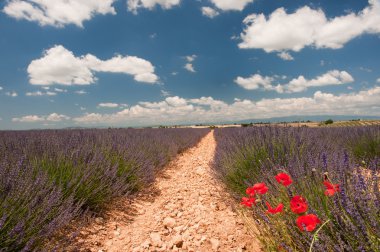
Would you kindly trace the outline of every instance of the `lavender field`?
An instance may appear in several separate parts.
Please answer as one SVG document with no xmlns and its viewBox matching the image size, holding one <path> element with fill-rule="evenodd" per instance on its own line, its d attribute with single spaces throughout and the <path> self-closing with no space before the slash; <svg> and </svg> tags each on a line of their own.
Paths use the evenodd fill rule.
<svg viewBox="0 0 380 252">
<path fill-rule="evenodd" d="M 206 129 L 94 129 L 90 130 L 70 130 L 12 131 L 0 132 L 0 251 L 24 251 L 37 250 L 43 246 L 42 241 L 52 235 L 75 218 L 79 217 L 85 212 L 95 213 L 100 211 L 104 205 L 116 197 L 131 194 L 148 185 L 154 180 L 156 172 L 160 169 L 179 153 L 196 144 L 210 130 Z"/>
<path fill-rule="evenodd" d="M 306 204 L 307 213 L 318 216 L 320 223 L 316 221 L 320 227 L 321 223 L 328 222 L 320 230 L 313 245 L 312 251 L 380 251 L 380 196 L 379 189 L 380 181 L 379 177 L 380 167 L 380 126 L 369 126 L 367 127 L 308 128 L 258 127 L 216 129 L 215 134 L 217 146 L 214 168 L 218 176 L 226 184 L 237 200 L 245 196 L 247 187 L 259 182 L 264 183 L 269 188 L 250 202 L 246 200 L 245 205 L 251 206 L 248 210 L 257 227 L 258 237 L 261 241 L 265 251 L 311 251 L 311 243 L 315 234 L 297 228 L 295 220 L 297 215 L 289 210 L 289 198 L 299 194 L 306 199 Z M 287 173 L 292 180 L 285 186 L 278 183 L 274 176 L 279 173 Z M 266 211 L 266 202 L 270 202 L 274 206 L 284 204 L 284 209 Z M 327 192 L 323 183 L 330 180 L 334 185 L 335 191 Z M 282 212 L 276 215 L 270 213 Z"/>
</svg>

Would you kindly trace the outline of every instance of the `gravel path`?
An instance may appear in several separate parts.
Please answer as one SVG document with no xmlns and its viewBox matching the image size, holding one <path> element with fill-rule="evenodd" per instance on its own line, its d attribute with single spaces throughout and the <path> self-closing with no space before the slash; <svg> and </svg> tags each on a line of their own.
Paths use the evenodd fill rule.
<svg viewBox="0 0 380 252">
<path fill-rule="evenodd" d="M 77 240 L 80 244 L 80 250 L 87 251 L 187 251 L 261 251 L 256 238 L 248 233 L 241 218 L 230 206 L 237 206 L 220 184 L 212 176 L 210 165 L 214 155 L 216 144 L 212 131 L 202 139 L 198 145 L 179 155 L 177 159 L 170 163 L 163 173 L 159 176 L 153 186 L 138 195 L 134 200 L 117 202 L 110 209 L 105 218 L 96 218 L 94 223 L 80 232 Z"/>
</svg>

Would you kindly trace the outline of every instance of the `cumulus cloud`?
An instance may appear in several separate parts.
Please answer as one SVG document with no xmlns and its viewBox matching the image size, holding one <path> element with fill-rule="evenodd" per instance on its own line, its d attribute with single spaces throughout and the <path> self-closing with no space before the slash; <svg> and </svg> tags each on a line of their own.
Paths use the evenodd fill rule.
<svg viewBox="0 0 380 252">
<path fill-rule="evenodd" d="M 163 90 L 159 91 L 161 92 L 161 96 L 165 97 L 170 96 L 170 92 Z"/>
<path fill-rule="evenodd" d="M 124 56 L 118 55 L 108 60 L 99 60 L 96 56 L 89 54 L 83 56 L 77 57 L 70 51 L 61 45 L 57 45 L 47 50 L 46 50 L 41 58 L 32 61 L 27 68 L 31 84 L 36 85 L 51 85 L 55 84 L 68 85 L 88 85 L 93 83 L 97 80 L 94 74 L 95 72 L 122 73 L 132 75 L 137 82 L 154 83 L 158 82 L 158 78 L 154 73 L 154 67 L 149 61 L 133 56 Z"/>
<path fill-rule="evenodd" d="M 70 120 L 71 118 L 67 116 L 62 114 L 52 113 L 52 114 L 44 116 L 32 115 L 28 115 L 18 118 L 12 118 L 12 121 L 15 122 L 25 122 L 29 123 L 36 122 L 58 122 L 66 120 Z"/>
<path fill-rule="evenodd" d="M 84 90 L 78 90 L 74 92 L 75 94 L 82 95 L 86 94 L 88 93 Z"/>
<path fill-rule="evenodd" d="M 240 76 L 235 79 L 235 83 L 236 83 L 245 89 L 249 90 L 253 90 L 257 89 L 262 88 L 265 90 L 272 90 L 273 85 L 272 84 L 273 80 L 274 82 L 274 77 L 262 76 L 259 74 L 255 74 L 247 78 L 240 77 Z"/>
<path fill-rule="evenodd" d="M 185 69 L 191 72 L 195 73 L 196 72 L 192 64 L 193 63 L 186 63 L 184 67 Z"/>
<path fill-rule="evenodd" d="M 49 122 L 59 122 L 64 120 L 68 120 L 71 118 L 65 115 L 55 113 L 51 113 L 53 114 L 48 115 L 45 120 Z"/>
<path fill-rule="evenodd" d="M 17 92 L 13 91 L 11 92 L 6 92 L 5 94 L 8 96 L 13 97 L 17 97 L 18 96 Z"/>
<path fill-rule="evenodd" d="M 196 72 L 195 70 L 192 62 L 194 62 L 197 57 L 196 55 L 191 55 L 189 56 L 185 56 L 185 58 L 187 62 L 184 67 L 187 70 L 194 73 Z"/>
<path fill-rule="evenodd" d="M 220 13 L 216 10 L 210 7 L 203 7 L 201 8 L 202 14 L 203 15 L 207 17 L 212 18 L 213 18 L 219 15 Z"/>
<path fill-rule="evenodd" d="M 61 93 L 65 93 L 68 91 L 66 89 L 54 88 L 54 91 Z"/>
<path fill-rule="evenodd" d="M 178 123 L 217 122 L 223 122 L 227 120 L 235 120 L 276 117 L 280 116 L 303 115 L 321 115 L 326 114 L 353 115 L 357 114 L 364 115 L 380 116 L 380 87 L 374 87 L 371 89 L 362 91 L 355 93 L 347 93 L 336 95 L 319 91 L 315 92 L 312 97 L 262 99 L 257 101 L 245 99 L 246 100 L 237 99 L 231 104 L 209 97 L 203 97 L 195 99 L 187 99 L 176 96 L 166 98 L 162 101 L 158 102 L 141 102 L 133 106 L 115 113 L 106 114 L 94 113 L 89 113 L 73 119 L 76 123 L 85 124 L 90 123 L 103 124 L 106 122 L 111 125 L 124 124 L 145 125 Z"/>
<path fill-rule="evenodd" d="M 317 87 L 331 85 L 337 85 L 351 83 L 355 80 L 354 79 L 348 72 L 344 71 L 332 70 L 322 75 L 310 80 L 305 79 L 304 76 L 300 76 L 297 78 L 292 80 L 285 86 L 285 90 L 290 93 L 303 91 L 310 87 Z"/>
<path fill-rule="evenodd" d="M 105 108 L 115 108 L 119 107 L 119 104 L 115 103 L 100 103 L 99 102 L 98 107 Z"/>
<path fill-rule="evenodd" d="M 53 96 L 57 95 L 57 93 L 49 91 L 45 92 L 37 91 L 33 92 L 28 92 L 24 95 L 29 96 Z"/>
<path fill-rule="evenodd" d="M 288 50 L 299 51 L 307 46 L 312 46 L 318 48 L 327 48 L 336 49 L 341 48 L 349 41 L 363 34 L 380 34 L 380 0 L 369 0 L 369 6 L 358 13 L 350 13 L 332 18 L 327 18 L 322 9 L 313 9 L 307 6 L 298 9 L 293 13 L 288 14 L 284 8 L 280 8 L 276 10 L 267 17 L 263 14 L 252 14 L 246 17 L 243 22 L 246 26 L 244 30 L 241 34 L 242 41 L 239 45 L 240 48 L 251 48 L 262 49 L 267 52 Z"/>
<path fill-rule="evenodd" d="M 80 27 L 83 27 L 83 22 L 91 19 L 96 15 L 100 14 L 102 15 L 111 14 L 115 15 L 116 11 L 112 5 L 116 0 L 9 0 L 2 11 L 9 16 L 20 20 L 22 19 L 38 23 L 42 26 L 49 26 L 62 27 L 69 24 L 73 24 Z"/>
<path fill-rule="evenodd" d="M 288 52 L 283 51 L 279 53 L 278 52 L 277 56 L 286 61 L 290 61 L 294 60 L 294 59 L 290 53 Z"/>
<path fill-rule="evenodd" d="M 135 14 L 137 14 L 138 9 L 145 8 L 151 10 L 157 6 L 157 5 L 166 10 L 169 9 L 170 9 L 180 4 L 180 0 L 128 0 L 127 3 L 128 10 L 134 13 Z"/>
<path fill-rule="evenodd" d="M 380 78 L 378 78 L 377 81 L 377 83 L 380 83 Z"/>
<path fill-rule="evenodd" d="M 355 80 L 349 73 L 345 71 L 331 70 L 326 73 L 309 80 L 302 75 L 289 81 L 288 83 L 284 84 L 279 84 L 275 85 L 274 83 L 279 76 L 270 77 L 266 76 L 262 76 L 259 74 L 255 74 L 247 78 L 242 77 L 238 77 L 234 80 L 236 84 L 248 90 L 262 89 L 265 90 L 273 90 L 279 93 L 284 93 L 282 92 L 290 93 L 301 92 L 306 90 L 310 87 L 318 87 L 332 85 L 339 85 L 344 84 L 351 83 Z"/>
<path fill-rule="evenodd" d="M 3 87 L 0 86 L 0 91 L 3 90 Z"/>
<path fill-rule="evenodd" d="M 242 11 L 245 7 L 248 4 L 253 2 L 255 0 L 211 0 L 212 3 L 219 9 L 224 11 L 228 11 L 232 10 L 237 11 Z"/>
</svg>

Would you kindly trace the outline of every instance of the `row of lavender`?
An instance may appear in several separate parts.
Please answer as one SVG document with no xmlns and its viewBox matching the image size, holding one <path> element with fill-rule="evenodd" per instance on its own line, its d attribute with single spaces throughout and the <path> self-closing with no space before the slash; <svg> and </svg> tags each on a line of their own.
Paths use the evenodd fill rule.
<svg viewBox="0 0 380 252">
<path fill-rule="evenodd" d="M 207 133 L 208 129 L 111 129 L 107 130 L 93 129 L 91 130 L 56 130 L 9 132 L 0 132 L 0 251 L 28 251 L 40 247 L 43 239 L 48 237 L 85 211 L 99 212 L 103 205 L 115 197 L 130 194 L 153 181 L 156 171 L 161 168 L 177 154 L 194 145 Z"/>
<path fill-rule="evenodd" d="M 321 128 L 297 128 L 263 127 L 216 129 L 214 134 L 218 142 L 214 166 L 217 173 L 238 199 L 245 196 L 242 203 L 251 208 L 253 217 L 257 224 L 260 238 L 266 251 L 311 251 L 310 247 L 315 251 L 380 251 L 380 195 L 379 191 L 380 179 L 380 126 L 369 127 Z M 314 233 L 322 227 L 316 236 Z"/>
</svg>

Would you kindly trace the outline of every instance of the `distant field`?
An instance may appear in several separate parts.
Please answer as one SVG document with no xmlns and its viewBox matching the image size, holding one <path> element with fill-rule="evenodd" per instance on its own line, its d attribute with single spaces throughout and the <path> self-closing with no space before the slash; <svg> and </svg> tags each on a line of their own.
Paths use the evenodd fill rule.
<svg viewBox="0 0 380 252">
<path fill-rule="evenodd" d="M 247 127 L 251 126 L 252 127 L 269 126 L 292 127 L 341 127 L 364 126 L 369 126 L 380 125 L 380 120 L 362 120 L 358 121 L 336 121 L 331 124 L 324 124 L 324 122 L 283 122 L 263 123 L 241 124 L 218 124 L 212 125 L 190 126 L 180 126 L 184 128 L 190 127 L 193 128 L 207 128 L 211 126 L 211 127 L 222 128 L 229 128 L 242 127 L 246 126 Z"/>
</svg>

